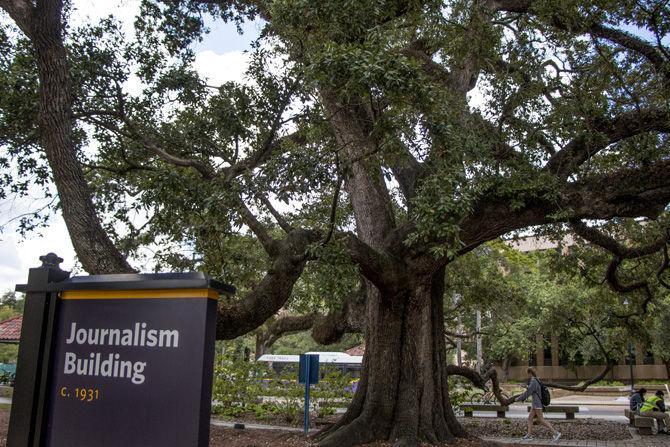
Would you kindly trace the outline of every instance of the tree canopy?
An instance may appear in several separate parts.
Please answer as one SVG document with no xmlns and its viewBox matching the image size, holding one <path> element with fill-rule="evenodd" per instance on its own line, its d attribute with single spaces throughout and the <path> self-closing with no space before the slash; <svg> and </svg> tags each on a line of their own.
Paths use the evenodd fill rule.
<svg viewBox="0 0 670 447">
<path fill-rule="evenodd" d="M 130 271 L 150 258 L 160 267 L 200 269 L 240 284 L 240 296 L 221 303 L 217 336 L 230 339 L 255 329 L 287 304 L 294 291 L 310 288 L 309 274 L 319 276 L 327 295 L 318 310 L 331 311 L 316 334 L 323 340 L 334 340 L 354 324 L 349 315 L 364 315 L 367 350 L 362 381 L 346 416 L 322 435 L 323 446 L 351 445 L 377 439 L 392 439 L 400 446 L 448 440 L 463 434 L 449 403 L 443 330 L 445 271 L 453 261 L 505 233 L 544 226 L 563 231 L 567 224 L 581 236 L 614 254 L 606 272 L 609 283 L 623 293 L 650 289 L 652 283 L 623 283 L 618 276 L 626 264 L 668 247 L 665 215 L 670 196 L 669 96 L 670 52 L 667 45 L 670 11 L 663 1 L 456 0 L 452 1 L 358 0 L 143 0 L 133 36 L 125 35 L 114 18 L 76 28 L 68 22 L 71 4 L 62 0 L 0 0 L 0 5 L 13 21 L 0 34 L 0 134 L 3 194 L 27 194 L 31 188 L 56 186 L 57 200 L 81 264 L 90 273 Z M 205 18 L 230 24 L 258 18 L 264 29 L 253 47 L 246 83 L 209 84 L 193 69 L 193 45 L 206 31 Z M 628 219 L 644 218 L 662 223 L 655 240 L 641 249 L 596 228 L 592 222 Z M 24 230 L 39 224 L 44 212 L 21 220 Z M 667 257 L 656 276 L 658 283 L 668 266 Z"/>
</svg>

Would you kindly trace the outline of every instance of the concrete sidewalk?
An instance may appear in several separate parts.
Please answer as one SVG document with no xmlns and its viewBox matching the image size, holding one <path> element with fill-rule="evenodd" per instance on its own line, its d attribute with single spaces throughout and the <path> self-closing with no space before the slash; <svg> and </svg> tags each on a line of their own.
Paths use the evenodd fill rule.
<svg viewBox="0 0 670 447">
<path fill-rule="evenodd" d="M 570 395 L 564 397 L 556 398 L 552 398 L 552 404 L 559 405 L 571 405 L 594 406 L 620 406 L 626 408 L 629 406 L 629 401 L 628 397 L 618 396 L 604 396 L 582 395 Z"/>
<path fill-rule="evenodd" d="M 536 439 L 531 441 L 527 441 L 516 438 L 482 438 L 488 441 L 497 442 L 501 444 L 508 444 L 534 446 L 539 446 L 584 447 L 670 447 L 670 439 L 666 440 L 661 440 L 655 439 L 659 436 L 646 436 L 641 439 L 635 439 L 615 441 L 575 440 L 561 440 L 555 443 L 549 439 L 543 440 Z"/>
<path fill-rule="evenodd" d="M 263 430 L 273 430 L 295 432 L 303 432 L 302 428 L 295 427 L 281 426 L 240 422 L 238 422 L 244 425 L 244 429 Z M 232 422 L 213 418 L 209 421 L 211 425 L 227 428 L 235 428 L 236 422 Z M 309 433 L 315 433 L 319 430 L 315 429 L 310 429 Z"/>
<path fill-rule="evenodd" d="M 534 446 L 550 446 L 573 447 L 670 447 L 670 435 L 639 436 L 634 430 L 630 430 L 631 435 L 631 439 L 625 440 L 606 441 L 598 440 L 561 440 L 554 442 L 549 439 L 542 439 L 524 440 L 520 438 L 501 438 L 483 437 L 484 440 L 506 444 Z"/>
</svg>

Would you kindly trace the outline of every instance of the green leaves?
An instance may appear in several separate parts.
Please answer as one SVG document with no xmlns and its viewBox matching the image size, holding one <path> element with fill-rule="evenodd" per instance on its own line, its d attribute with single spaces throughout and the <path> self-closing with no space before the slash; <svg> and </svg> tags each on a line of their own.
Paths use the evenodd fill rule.
<svg viewBox="0 0 670 447">
<path fill-rule="evenodd" d="M 471 210 L 472 205 L 478 196 L 476 191 L 471 188 L 467 178 L 464 174 L 451 176 L 447 172 L 443 175 L 436 174 L 429 177 L 422 183 L 417 196 L 413 201 L 416 217 L 416 231 L 408 236 L 406 242 L 410 247 L 416 244 L 429 244 L 433 241 L 445 241 L 441 245 L 431 247 L 432 253 L 437 257 L 447 256 L 452 260 L 461 246 L 459 235 L 460 228 L 459 224 L 462 220 Z"/>
</svg>

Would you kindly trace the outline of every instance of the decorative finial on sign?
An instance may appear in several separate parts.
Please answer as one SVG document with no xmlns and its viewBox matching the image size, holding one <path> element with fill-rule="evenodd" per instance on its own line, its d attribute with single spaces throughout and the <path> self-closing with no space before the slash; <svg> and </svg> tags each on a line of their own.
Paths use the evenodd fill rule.
<svg viewBox="0 0 670 447">
<path fill-rule="evenodd" d="M 60 257 L 54 253 L 51 252 L 47 254 L 40 256 L 38 260 L 42 261 L 42 267 L 50 267 L 55 268 L 60 270 L 59 264 L 63 262 L 63 258 Z"/>
</svg>

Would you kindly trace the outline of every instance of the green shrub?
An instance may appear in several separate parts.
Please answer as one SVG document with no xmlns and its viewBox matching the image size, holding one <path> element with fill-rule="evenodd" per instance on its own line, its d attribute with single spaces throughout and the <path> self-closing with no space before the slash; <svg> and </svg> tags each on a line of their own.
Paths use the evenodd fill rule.
<svg viewBox="0 0 670 447">
<path fill-rule="evenodd" d="M 215 409 L 225 416 L 236 416 L 251 411 L 252 406 L 261 394 L 262 381 L 265 367 L 254 362 L 249 362 L 229 356 L 218 356 L 216 360 L 212 396 L 216 404 Z"/>
<path fill-rule="evenodd" d="M 473 402 L 473 395 L 477 393 L 482 393 L 482 391 L 478 389 L 474 389 L 472 385 L 469 381 L 464 381 L 454 377 L 449 377 L 448 381 L 449 385 L 449 392 L 450 400 L 453 406 L 454 412 L 458 415 L 462 415 L 465 409 L 461 407 L 463 402 Z"/>
<path fill-rule="evenodd" d="M 643 379 L 641 380 L 636 380 L 635 383 L 641 385 L 663 385 L 669 382 L 667 380 L 647 379 Z"/>
<path fill-rule="evenodd" d="M 264 364 L 246 361 L 230 356 L 219 356 L 216 360 L 213 388 L 213 412 L 228 417 L 239 417 L 245 415 L 252 415 L 260 420 L 280 416 L 286 423 L 294 423 L 302 419 L 304 404 L 304 384 L 298 384 L 295 371 L 278 375 Z M 347 406 L 353 395 L 351 377 L 338 371 L 326 367 L 326 375 L 311 390 L 311 407 L 315 409 L 319 417 L 335 414 L 338 407 Z"/>
<path fill-rule="evenodd" d="M 615 386 L 619 387 L 624 386 L 624 383 L 619 381 L 613 381 L 601 380 L 592 385 L 593 386 Z"/>
<path fill-rule="evenodd" d="M 346 406 L 353 396 L 352 386 L 353 382 L 351 378 L 348 374 L 344 374 L 337 370 L 334 370 L 327 373 L 314 388 L 312 393 L 312 397 L 318 404 L 318 408 L 326 411 L 330 411 L 334 414 L 336 408 Z"/>
</svg>

